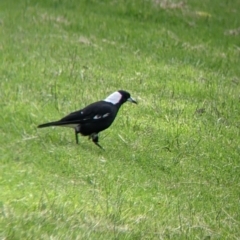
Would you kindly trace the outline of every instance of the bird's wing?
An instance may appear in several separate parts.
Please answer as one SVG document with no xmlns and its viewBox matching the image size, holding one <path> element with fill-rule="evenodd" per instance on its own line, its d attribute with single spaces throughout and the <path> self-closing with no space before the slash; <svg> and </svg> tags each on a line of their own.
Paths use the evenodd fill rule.
<svg viewBox="0 0 240 240">
<path fill-rule="evenodd" d="M 89 105 L 83 109 L 73 112 L 61 119 L 59 122 L 65 124 L 81 124 L 95 122 L 99 122 L 108 118 L 114 117 L 116 113 L 115 109 L 111 103 L 108 103 L 103 101 L 99 101 Z"/>
</svg>

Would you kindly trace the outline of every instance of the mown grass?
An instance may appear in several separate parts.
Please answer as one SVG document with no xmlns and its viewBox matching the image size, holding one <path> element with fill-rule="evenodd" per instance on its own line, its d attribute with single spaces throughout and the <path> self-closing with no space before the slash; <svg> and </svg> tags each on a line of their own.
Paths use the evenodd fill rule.
<svg viewBox="0 0 240 240">
<path fill-rule="evenodd" d="M 172 1 L 94 1 L 58 0 L 44 1 L 24 0 L 17 3 L 11 0 L 0 2 L 0 53 L 1 135 L 1 141 L 0 239 L 239 239 L 240 219 L 239 163 L 240 147 L 240 99 L 239 36 L 240 18 L 238 1 Z M 36 126 L 41 123 L 57 119 L 94 101 L 104 98 L 110 93 L 119 89 L 128 90 L 139 102 L 138 106 L 124 105 L 112 127 L 100 134 L 100 143 L 107 151 L 102 151 L 85 138 L 81 138 L 81 144 L 76 146 L 73 132 L 68 129 L 53 128 L 37 130 Z"/>
</svg>

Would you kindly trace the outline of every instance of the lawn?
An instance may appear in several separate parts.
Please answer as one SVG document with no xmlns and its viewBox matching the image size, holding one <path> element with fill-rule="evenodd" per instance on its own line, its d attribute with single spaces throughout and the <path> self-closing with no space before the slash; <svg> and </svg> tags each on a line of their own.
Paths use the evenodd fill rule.
<svg viewBox="0 0 240 240">
<path fill-rule="evenodd" d="M 229 239 L 240 239 L 240 46 L 240 2 L 236 0 L 202 0 L 174 0 L 81 0 L 24 0 L 20 1 L 0 0 L 0 104 L 1 108 L 0 125 L 0 240 L 35 239 Z M 128 90 L 139 105 L 126 104 L 121 108 L 115 121 L 110 128 L 100 134 L 100 143 L 106 150 L 101 150 L 85 137 L 80 137 L 80 144 L 76 145 L 73 129 L 55 128 L 37 129 L 37 125 L 58 119 L 95 101 L 102 99 L 118 89 Z"/>
</svg>

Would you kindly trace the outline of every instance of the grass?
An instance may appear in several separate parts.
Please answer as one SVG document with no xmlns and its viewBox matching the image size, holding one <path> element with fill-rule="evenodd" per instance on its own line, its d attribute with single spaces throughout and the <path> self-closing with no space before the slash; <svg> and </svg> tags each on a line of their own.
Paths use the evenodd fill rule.
<svg viewBox="0 0 240 240">
<path fill-rule="evenodd" d="M 0 134 L 1 165 L 0 174 L 0 239 L 240 239 L 240 176 L 239 172 L 240 154 L 240 80 L 239 1 L 176 1 L 150 1 L 124 0 L 118 1 L 36 0 L 24 0 L 17 3 L 12 0 L 1 0 L 0 5 L 0 74 L 1 101 Z M 58 128 L 36 129 L 37 124 L 57 119 L 94 101 L 104 98 L 110 93 L 119 89 L 126 89 L 140 102 L 138 106 L 124 105 L 112 127 L 100 134 L 100 143 L 107 151 L 102 151 L 85 138 L 81 138 L 80 146 L 75 144 L 74 134 L 71 130 Z"/>
</svg>

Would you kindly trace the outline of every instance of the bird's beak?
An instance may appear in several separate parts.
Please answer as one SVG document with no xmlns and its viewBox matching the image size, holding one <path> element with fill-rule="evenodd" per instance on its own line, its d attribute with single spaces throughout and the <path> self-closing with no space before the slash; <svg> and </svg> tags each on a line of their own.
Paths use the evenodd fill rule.
<svg viewBox="0 0 240 240">
<path fill-rule="evenodd" d="M 127 101 L 137 104 L 137 103 L 134 99 L 130 97 L 130 98 L 127 99 Z"/>
</svg>

